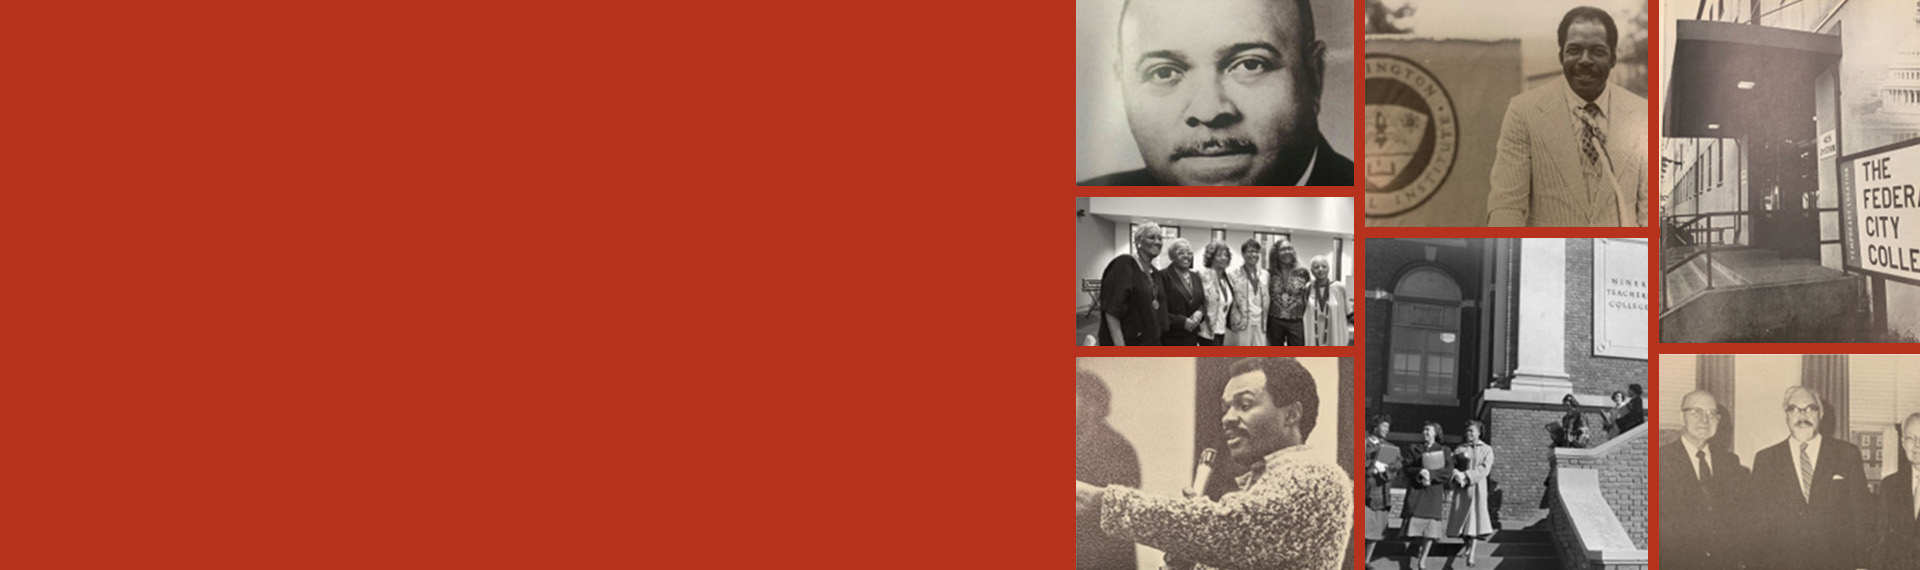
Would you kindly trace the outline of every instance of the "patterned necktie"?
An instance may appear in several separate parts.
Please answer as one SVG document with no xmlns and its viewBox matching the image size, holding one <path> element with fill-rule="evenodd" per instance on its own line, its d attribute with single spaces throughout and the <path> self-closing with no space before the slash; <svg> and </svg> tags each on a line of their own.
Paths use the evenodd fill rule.
<svg viewBox="0 0 1920 570">
<path fill-rule="evenodd" d="M 1583 124 L 1582 145 L 1582 150 L 1585 157 L 1586 174 L 1595 177 L 1600 177 L 1602 167 L 1599 160 L 1600 149 L 1606 144 L 1605 135 L 1599 128 L 1597 123 L 1600 109 L 1596 103 L 1588 102 L 1582 109 L 1581 119 Z"/>
<path fill-rule="evenodd" d="M 1810 501 L 1810 496 L 1811 484 L 1813 480 L 1813 466 L 1808 453 L 1808 443 L 1804 443 L 1800 446 L 1801 486 L 1805 500 Z"/>
</svg>

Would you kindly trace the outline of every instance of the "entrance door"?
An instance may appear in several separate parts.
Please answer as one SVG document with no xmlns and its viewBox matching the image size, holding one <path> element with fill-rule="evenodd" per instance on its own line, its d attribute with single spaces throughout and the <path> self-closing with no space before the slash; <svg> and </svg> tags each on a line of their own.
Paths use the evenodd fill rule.
<svg viewBox="0 0 1920 570">
<path fill-rule="evenodd" d="M 1749 142 L 1749 202 L 1754 222 L 1753 245 L 1778 252 L 1782 259 L 1819 259 L 1819 220 L 1816 212 L 1818 191 L 1817 176 L 1817 137 L 1813 122 L 1814 110 L 1812 88 L 1800 93 L 1776 98 L 1773 102 L 1780 108 L 1805 109 L 1780 113 L 1781 118 L 1761 129 Z"/>
</svg>

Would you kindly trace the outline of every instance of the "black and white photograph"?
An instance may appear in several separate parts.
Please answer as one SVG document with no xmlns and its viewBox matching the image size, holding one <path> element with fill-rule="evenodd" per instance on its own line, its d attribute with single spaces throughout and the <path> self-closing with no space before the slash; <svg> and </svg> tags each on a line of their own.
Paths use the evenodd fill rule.
<svg viewBox="0 0 1920 570">
<path fill-rule="evenodd" d="M 1668 1 L 1662 13 L 1661 83 L 1665 95 L 1661 134 L 1661 342 L 1749 342 L 1906 343 L 1920 341 L 1920 232 L 1920 204 L 1913 188 L 1920 174 L 1920 6 L 1908 1 L 1806 0 L 1793 2 Z"/>
<path fill-rule="evenodd" d="M 1084 358 L 1076 358 L 1076 569 L 1081 570 L 1297 569 L 1338 570 L 1353 567 L 1354 392 L 1352 358 Z"/>
<path fill-rule="evenodd" d="M 1434 238 L 1430 239 L 1366 239 L 1366 357 L 1365 532 L 1367 565 L 1374 569 L 1646 567 L 1648 543 L 1648 404 L 1646 240 L 1609 238 Z"/>
<path fill-rule="evenodd" d="M 1914 477 L 1913 459 L 1920 453 L 1920 356 L 1888 354 L 1850 355 L 1751 354 L 1727 355 L 1662 354 L 1660 362 L 1660 564 L 1667 570 L 1745 568 L 1755 570 L 1913 569 L 1920 566 L 1920 512 L 1915 500 L 1920 484 Z"/>
<path fill-rule="evenodd" d="M 1344 197 L 1076 197 L 1076 342 L 1082 346 L 1348 346 L 1353 344 L 1353 199 Z"/>
<path fill-rule="evenodd" d="M 1646 227 L 1649 214 L 1647 150 L 1648 116 L 1648 12 L 1645 0 L 1368 0 L 1365 37 L 1363 133 L 1366 225 L 1373 227 Z"/>
<path fill-rule="evenodd" d="M 1351 0 L 1079 0 L 1076 5 L 1076 180 L 1082 186 L 1353 186 L 1353 8 Z"/>
</svg>

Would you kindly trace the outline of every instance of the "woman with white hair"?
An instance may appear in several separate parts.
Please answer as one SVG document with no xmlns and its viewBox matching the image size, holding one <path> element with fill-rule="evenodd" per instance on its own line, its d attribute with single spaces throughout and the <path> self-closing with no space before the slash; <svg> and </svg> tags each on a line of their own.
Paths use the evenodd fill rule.
<svg viewBox="0 0 1920 570">
<path fill-rule="evenodd" d="M 1200 278 L 1192 270 L 1194 255 L 1190 242 L 1184 239 L 1176 239 L 1167 245 L 1167 254 L 1171 262 L 1168 267 L 1154 274 L 1163 295 L 1167 327 L 1161 334 L 1161 344 L 1165 346 L 1197 346 L 1199 339 L 1199 332 L 1205 323 L 1207 302 Z"/>
<path fill-rule="evenodd" d="M 1307 346 L 1348 346 L 1351 342 L 1351 334 L 1347 319 L 1349 302 L 1344 284 L 1330 279 L 1330 259 L 1325 255 L 1312 257 L 1310 264 L 1313 280 L 1309 288 L 1304 324 Z"/>
<path fill-rule="evenodd" d="M 1205 247 L 1203 260 L 1204 269 L 1200 273 L 1206 304 L 1206 318 L 1199 332 L 1200 344 L 1206 346 L 1222 346 L 1228 335 L 1229 310 L 1233 305 L 1233 293 L 1226 271 L 1232 260 L 1231 247 L 1224 242 L 1214 240 Z"/>
<path fill-rule="evenodd" d="M 1133 253 L 1118 255 L 1103 271 L 1100 296 L 1103 315 L 1098 333 L 1098 343 L 1103 346 L 1155 346 L 1160 344 L 1161 331 L 1166 327 L 1161 290 L 1153 276 L 1152 260 L 1160 255 L 1164 238 L 1160 226 L 1150 222 L 1136 226 L 1133 236 Z"/>
</svg>

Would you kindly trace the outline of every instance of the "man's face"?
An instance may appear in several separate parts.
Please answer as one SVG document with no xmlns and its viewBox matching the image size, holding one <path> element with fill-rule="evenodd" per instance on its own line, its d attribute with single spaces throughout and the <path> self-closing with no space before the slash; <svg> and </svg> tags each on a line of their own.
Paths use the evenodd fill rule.
<svg viewBox="0 0 1920 570">
<path fill-rule="evenodd" d="M 1298 13 L 1293 0 L 1132 0 L 1122 21 L 1118 69 L 1130 127 L 1150 172 L 1162 183 L 1188 185 L 1249 185 L 1277 176 L 1288 166 L 1303 168 L 1315 141 L 1319 91 L 1325 48 L 1320 41 L 1303 42 L 1300 20 L 1312 15 Z"/>
<path fill-rule="evenodd" d="M 1232 378 L 1223 391 L 1223 401 L 1226 411 L 1222 419 L 1222 428 L 1227 438 L 1227 445 L 1235 460 L 1244 464 L 1250 464 L 1290 444 L 1283 418 L 1283 409 L 1274 405 L 1265 387 L 1265 372 L 1253 371 Z"/>
<path fill-rule="evenodd" d="M 1706 442 L 1717 435 L 1718 412 L 1716 399 L 1712 395 L 1702 392 L 1696 392 L 1683 398 L 1682 407 L 1684 432 L 1696 442 Z"/>
<path fill-rule="evenodd" d="M 1813 437 L 1822 418 L 1823 411 L 1819 402 L 1804 390 L 1795 390 L 1785 406 L 1785 415 L 1792 433 L 1796 439 L 1803 441 L 1809 440 Z"/>
<path fill-rule="evenodd" d="M 1560 56 L 1564 75 L 1575 93 L 1586 99 L 1591 100 L 1599 95 L 1604 88 L 1615 61 L 1615 55 L 1608 45 L 1606 31 L 1601 23 L 1588 19 L 1580 19 L 1569 24 L 1566 43 L 1561 48 Z"/>
<path fill-rule="evenodd" d="M 1902 436 L 1902 443 L 1907 454 L 1910 459 L 1920 459 L 1920 432 L 1915 431 L 1920 428 L 1920 421 L 1909 420 L 1904 425 Z"/>
</svg>

